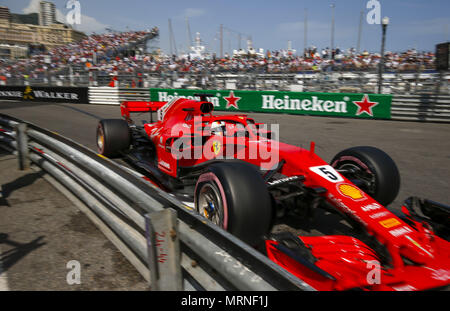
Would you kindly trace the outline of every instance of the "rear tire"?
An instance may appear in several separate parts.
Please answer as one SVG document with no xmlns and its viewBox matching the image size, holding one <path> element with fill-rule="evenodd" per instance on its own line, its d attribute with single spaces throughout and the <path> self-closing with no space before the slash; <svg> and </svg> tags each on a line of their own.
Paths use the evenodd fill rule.
<svg viewBox="0 0 450 311">
<path fill-rule="evenodd" d="M 119 119 L 105 119 L 100 121 L 97 127 L 97 133 L 96 137 L 98 152 L 104 156 L 112 158 L 120 155 L 120 151 L 128 150 L 131 142 L 131 135 L 130 130 L 128 124 L 125 120 Z"/>
<path fill-rule="evenodd" d="M 400 175 L 397 166 L 390 156 L 383 151 L 377 148 L 368 146 L 360 146 L 347 149 L 340 152 L 336 155 L 330 163 L 333 168 L 338 169 L 357 169 L 356 173 L 343 174 L 346 178 L 360 180 L 364 181 L 364 186 L 360 186 L 361 189 L 381 204 L 386 206 L 393 202 L 399 192 L 400 186 Z"/>
<path fill-rule="evenodd" d="M 246 163 L 232 162 L 224 162 L 210 165 L 207 170 L 199 178 L 196 185 L 194 196 L 196 209 L 200 214 L 247 243 L 254 246 L 261 242 L 264 235 L 268 233 L 272 224 L 272 211 L 271 198 L 265 183 L 257 169 Z"/>
</svg>

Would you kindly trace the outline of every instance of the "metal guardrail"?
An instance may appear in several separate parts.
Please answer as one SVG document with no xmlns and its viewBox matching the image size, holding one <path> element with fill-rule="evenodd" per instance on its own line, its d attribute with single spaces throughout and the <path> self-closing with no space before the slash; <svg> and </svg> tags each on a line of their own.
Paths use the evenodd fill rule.
<svg viewBox="0 0 450 311">
<path fill-rule="evenodd" d="M 88 95 L 89 103 L 94 104 L 120 105 L 119 96 L 119 92 L 118 88 L 115 88 L 106 86 L 104 87 L 89 87 L 88 90 Z"/>
<path fill-rule="evenodd" d="M 318 92 L 341 92 L 372 93 L 378 90 L 378 73 L 374 71 L 316 71 L 263 73 L 257 70 L 217 72 L 210 71 L 196 72 L 187 72 L 167 71 L 157 72 L 140 70 L 133 73 L 119 73 L 117 82 L 120 88 L 133 88 L 133 86 L 148 88 L 180 88 L 213 89 L 266 90 Z M 438 85 L 440 85 L 440 95 L 450 95 L 450 72 L 446 72 L 441 75 L 432 71 L 419 71 L 411 72 L 396 71 L 383 73 L 383 92 L 391 94 L 434 94 Z M 108 86 L 111 81 L 112 77 L 109 73 L 96 73 L 94 77 L 90 76 L 88 71 L 82 71 L 74 75 L 51 75 L 47 74 L 39 78 L 19 79 L 9 79 L 6 85 L 37 85 L 46 86 L 50 85 L 61 86 L 92 86 L 101 87 Z"/>
<path fill-rule="evenodd" d="M 120 102 L 127 101 L 149 101 L 150 99 L 150 92 L 149 88 L 120 88 L 118 89 L 119 95 L 119 100 Z"/>
<path fill-rule="evenodd" d="M 314 290 L 311 286 L 287 272 L 256 250 L 205 219 L 168 194 L 146 182 L 117 163 L 102 157 L 83 146 L 69 139 L 21 120 L 0 114 L 0 147 L 17 154 L 21 169 L 37 166 L 46 171 L 60 184 L 66 188 L 87 207 L 85 211 L 150 284 L 151 289 L 170 290 L 248 290 L 254 291 L 287 290 Z"/>
<path fill-rule="evenodd" d="M 422 121 L 433 122 L 443 122 L 450 123 L 450 96 L 438 95 L 440 96 L 432 95 L 425 95 L 397 95 L 393 96 L 391 111 L 391 119 L 396 120 Z"/>
<path fill-rule="evenodd" d="M 123 101 L 150 101 L 150 93 L 148 88 L 127 88 L 111 87 L 105 86 L 107 87 L 88 87 L 88 95 L 89 103 L 94 104 L 98 104 L 119 105 Z"/>
</svg>

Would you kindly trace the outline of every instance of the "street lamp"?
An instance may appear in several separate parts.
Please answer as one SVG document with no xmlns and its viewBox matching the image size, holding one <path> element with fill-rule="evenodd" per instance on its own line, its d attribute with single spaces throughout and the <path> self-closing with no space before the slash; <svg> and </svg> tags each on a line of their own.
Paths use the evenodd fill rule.
<svg viewBox="0 0 450 311">
<path fill-rule="evenodd" d="M 378 88 L 378 93 L 380 94 L 382 93 L 383 75 L 385 59 L 384 52 L 385 48 L 385 44 L 386 30 L 389 23 L 389 18 L 385 16 L 382 20 L 382 34 L 381 53 L 381 58 L 379 64 L 379 69 Z"/>
<path fill-rule="evenodd" d="M 332 53 L 334 46 L 334 41 L 335 23 L 335 5 L 334 3 L 330 5 L 330 6 L 332 10 L 332 14 L 331 29 L 331 39 L 330 56 L 330 60 L 333 59 L 332 54 Z"/>
</svg>

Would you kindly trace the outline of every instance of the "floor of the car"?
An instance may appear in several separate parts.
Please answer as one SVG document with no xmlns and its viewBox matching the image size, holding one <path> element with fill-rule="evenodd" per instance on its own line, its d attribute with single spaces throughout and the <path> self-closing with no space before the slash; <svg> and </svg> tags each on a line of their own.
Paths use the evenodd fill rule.
<svg viewBox="0 0 450 311">
<path fill-rule="evenodd" d="M 344 219 L 339 215 L 320 209 L 316 210 L 311 220 L 294 214 L 288 214 L 276 220 L 276 222 L 272 229 L 272 233 L 276 233 L 286 231 L 292 232 L 294 234 L 300 236 L 309 236 L 332 235 L 345 235 L 354 236 L 355 234 L 354 228 Z"/>
</svg>

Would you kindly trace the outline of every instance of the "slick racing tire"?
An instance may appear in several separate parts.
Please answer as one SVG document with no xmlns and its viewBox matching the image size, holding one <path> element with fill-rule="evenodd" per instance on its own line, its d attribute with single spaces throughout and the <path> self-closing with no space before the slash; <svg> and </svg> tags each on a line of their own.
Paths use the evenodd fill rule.
<svg viewBox="0 0 450 311">
<path fill-rule="evenodd" d="M 120 151 L 126 150 L 129 148 L 131 140 L 131 135 L 130 130 L 126 121 L 121 119 L 105 119 L 100 121 L 97 127 L 97 132 L 96 139 L 98 150 L 100 154 L 105 156 L 111 158 L 118 156 Z"/>
<path fill-rule="evenodd" d="M 331 160 L 331 166 L 337 170 L 346 170 L 350 172 L 342 174 L 353 182 L 365 192 L 382 205 L 386 206 L 393 202 L 399 192 L 400 186 L 400 176 L 399 171 L 395 163 L 390 156 L 383 151 L 377 148 L 368 146 L 360 146 L 347 149 L 340 152 Z"/>
<path fill-rule="evenodd" d="M 261 242 L 264 235 L 269 232 L 272 224 L 272 211 L 271 198 L 266 185 L 261 175 L 257 169 L 249 164 L 237 162 L 223 162 L 210 165 L 205 172 L 201 174 L 197 182 L 194 195 L 195 207 L 199 214 L 207 218 L 217 225 L 251 245 L 254 246 Z"/>
</svg>

